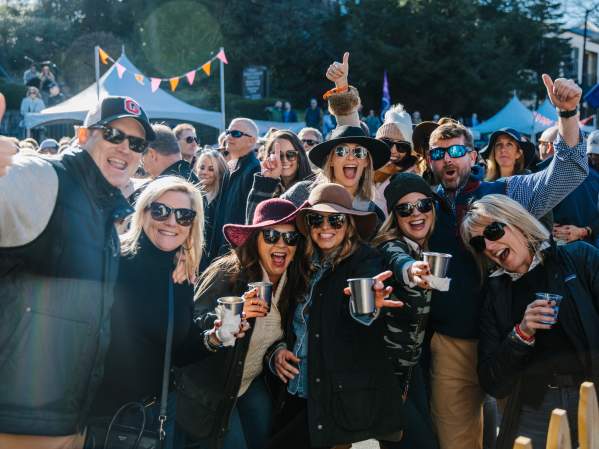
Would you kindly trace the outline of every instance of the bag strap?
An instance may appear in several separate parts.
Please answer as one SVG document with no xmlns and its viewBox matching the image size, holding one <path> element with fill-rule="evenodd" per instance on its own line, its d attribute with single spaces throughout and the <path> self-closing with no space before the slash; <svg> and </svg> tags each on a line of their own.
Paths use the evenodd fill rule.
<svg viewBox="0 0 599 449">
<path fill-rule="evenodd" d="M 170 271 L 169 273 L 168 302 L 168 322 L 166 340 L 164 361 L 163 370 L 163 378 L 160 403 L 159 418 L 159 438 L 162 442 L 165 438 L 165 426 L 167 418 L 167 408 L 168 394 L 170 379 L 170 370 L 172 347 L 172 343 L 174 327 L 174 305 L 173 282 Z"/>
</svg>

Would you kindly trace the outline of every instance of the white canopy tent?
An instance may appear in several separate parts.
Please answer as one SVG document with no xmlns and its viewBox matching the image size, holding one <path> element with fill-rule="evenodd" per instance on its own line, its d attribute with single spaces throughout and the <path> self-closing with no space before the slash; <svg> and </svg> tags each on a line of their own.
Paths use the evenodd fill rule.
<svg viewBox="0 0 599 449">
<path fill-rule="evenodd" d="M 135 79 L 133 75 L 140 72 L 123 53 L 116 61 L 128 70 L 119 79 L 116 63 L 99 79 L 99 89 L 100 97 L 111 96 L 129 96 L 138 102 L 151 120 L 178 120 L 202 124 L 220 129 L 222 122 L 222 116 L 220 112 L 209 111 L 192 106 L 180 100 L 160 88 L 152 94 L 149 79 L 145 78 L 143 86 Z M 38 113 L 28 113 L 25 117 L 25 125 L 28 130 L 39 125 L 67 122 L 83 122 L 87 112 L 98 102 L 96 82 L 75 96 L 55 106 L 45 109 Z"/>
</svg>

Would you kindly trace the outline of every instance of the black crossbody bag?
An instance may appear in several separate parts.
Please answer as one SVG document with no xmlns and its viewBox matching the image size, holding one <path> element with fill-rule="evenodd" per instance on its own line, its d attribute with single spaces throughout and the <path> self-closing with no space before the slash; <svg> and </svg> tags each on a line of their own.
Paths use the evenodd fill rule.
<svg viewBox="0 0 599 449">
<path fill-rule="evenodd" d="M 170 370 L 174 321 L 174 308 L 173 283 L 169 272 L 168 305 L 168 321 L 163 371 L 163 377 L 159 409 L 159 429 L 146 429 L 147 421 L 146 410 L 148 406 L 140 402 L 129 402 L 120 407 L 113 416 L 109 423 L 91 423 L 88 427 L 84 449 L 163 449 L 166 435 L 165 430 L 167 418 L 167 406 L 170 377 Z M 136 411 L 137 409 L 140 419 L 139 425 L 134 426 L 119 423 L 119 418 L 126 412 Z"/>
</svg>

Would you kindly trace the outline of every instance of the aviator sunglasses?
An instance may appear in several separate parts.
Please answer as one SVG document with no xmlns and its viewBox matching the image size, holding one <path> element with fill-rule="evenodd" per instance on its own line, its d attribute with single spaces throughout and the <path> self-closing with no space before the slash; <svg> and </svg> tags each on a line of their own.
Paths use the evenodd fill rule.
<svg viewBox="0 0 599 449">
<path fill-rule="evenodd" d="M 296 246 L 300 238 L 300 233 L 296 231 L 282 232 L 272 229 L 263 229 L 262 232 L 263 238 L 266 243 L 272 245 L 276 244 L 280 239 L 282 237 L 285 244 L 289 246 Z"/>
<path fill-rule="evenodd" d="M 335 229 L 339 229 L 343 227 L 347 220 L 346 214 L 338 213 L 340 214 L 334 214 L 328 215 L 327 219 L 330 226 Z M 325 220 L 325 216 L 315 213 L 310 213 L 306 215 L 306 222 L 308 226 L 314 228 L 318 228 L 322 226 Z"/>
<path fill-rule="evenodd" d="M 446 148 L 440 147 L 430 148 L 430 160 L 436 161 L 444 159 L 446 152 L 452 158 L 459 158 L 464 156 L 468 152 L 472 151 L 470 148 L 463 145 L 453 145 Z"/>
<path fill-rule="evenodd" d="M 152 218 L 157 221 L 162 222 L 166 221 L 170 215 L 174 213 L 175 219 L 179 225 L 188 227 L 192 224 L 195 218 L 196 214 L 194 210 L 186 208 L 171 208 L 162 203 L 156 202 L 152 202 L 149 207 L 150 213 Z"/>
<path fill-rule="evenodd" d="M 103 126 L 99 125 L 89 128 L 92 129 L 98 129 L 102 131 L 103 139 L 113 144 L 120 144 L 126 139 L 128 140 L 129 148 L 132 151 L 138 153 L 143 153 L 147 150 L 148 146 L 148 142 L 143 138 L 128 135 L 118 129 L 107 126 Z"/>
<path fill-rule="evenodd" d="M 411 216 L 415 208 L 422 213 L 427 213 L 431 211 L 435 201 L 431 198 L 425 198 L 412 203 L 405 203 L 397 204 L 394 209 L 400 217 L 405 218 Z"/>
<path fill-rule="evenodd" d="M 469 243 L 477 252 L 482 253 L 486 248 L 486 244 L 485 239 L 491 241 L 496 241 L 502 238 L 505 234 L 505 227 L 508 226 L 504 223 L 498 222 L 492 222 L 484 228 L 482 235 L 472 237 Z"/>
</svg>

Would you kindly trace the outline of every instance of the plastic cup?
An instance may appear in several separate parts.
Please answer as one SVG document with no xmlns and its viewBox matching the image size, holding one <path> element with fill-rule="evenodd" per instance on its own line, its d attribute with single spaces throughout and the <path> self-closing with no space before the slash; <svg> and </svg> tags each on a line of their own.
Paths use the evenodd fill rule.
<svg viewBox="0 0 599 449">
<path fill-rule="evenodd" d="M 452 257 L 452 255 L 444 253 L 430 252 L 423 252 L 423 261 L 429 264 L 431 274 L 436 277 L 441 278 L 445 278 L 447 274 L 449 263 Z"/>
<path fill-rule="evenodd" d="M 549 315 L 545 315 L 548 319 L 545 321 L 540 321 L 541 323 L 549 325 L 553 325 L 557 323 L 560 305 L 562 300 L 563 299 L 561 295 L 541 292 L 537 292 L 535 295 L 535 299 L 540 300 L 544 300 L 553 302 L 555 304 L 552 307 L 554 311 L 554 316 Z M 553 319 L 550 321 L 549 319 Z"/>
<path fill-rule="evenodd" d="M 247 284 L 250 289 L 258 288 L 257 293 L 258 297 L 266 302 L 268 306 L 268 310 L 270 311 L 272 300 L 272 296 L 273 284 L 270 282 L 255 282 Z"/>
<path fill-rule="evenodd" d="M 365 315 L 374 313 L 376 311 L 375 296 L 373 288 L 375 280 L 372 278 L 353 278 L 347 280 L 351 293 L 350 306 L 355 314 L 360 315 Z"/>
</svg>

